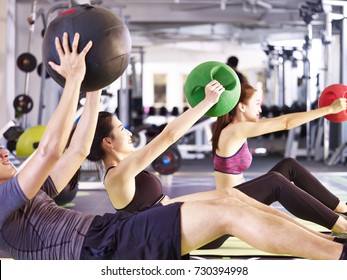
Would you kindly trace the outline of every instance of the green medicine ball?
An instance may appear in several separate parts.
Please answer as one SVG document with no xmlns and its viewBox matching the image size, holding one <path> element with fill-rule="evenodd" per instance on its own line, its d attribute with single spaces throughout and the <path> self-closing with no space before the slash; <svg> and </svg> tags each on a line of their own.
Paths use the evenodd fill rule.
<svg viewBox="0 0 347 280">
<path fill-rule="evenodd" d="M 216 117 L 224 115 L 231 111 L 237 105 L 241 92 L 241 87 L 240 82 L 236 73 L 233 69 L 224 63 L 215 61 L 209 61 L 198 65 L 188 74 L 185 86 L 185 95 L 188 102 L 191 107 L 195 107 L 199 103 L 205 98 L 205 86 L 213 80 L 216 80 L 224 86 L 225 90 L 221 95 L 218 102 L 204 115 L 211 117 Z"/>
</svg>

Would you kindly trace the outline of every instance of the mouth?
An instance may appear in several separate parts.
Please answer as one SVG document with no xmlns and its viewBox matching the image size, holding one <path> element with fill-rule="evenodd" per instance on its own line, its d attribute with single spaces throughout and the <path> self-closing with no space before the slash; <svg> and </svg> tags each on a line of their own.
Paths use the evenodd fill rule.
<svg viewBox="0 0 347 280">
<path fill-rule="evenodd" d="M 7 160 L 5 161 L 3 161 L 2 164 L 5 165 L 11 165 L 11 162 Z"/>
</svg>

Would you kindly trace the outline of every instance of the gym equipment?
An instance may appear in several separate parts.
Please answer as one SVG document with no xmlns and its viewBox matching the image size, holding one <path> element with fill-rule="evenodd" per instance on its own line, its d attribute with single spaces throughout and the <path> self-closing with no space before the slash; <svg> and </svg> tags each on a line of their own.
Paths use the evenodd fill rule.
<svg viewBox="0 0 347 280">
<path fill-rule="evenodd" d="M 17 140 L 8 140 L 6 146 L 7 149 L 12 153 L 15 151 L 17 143 Z"/>
<path fill-rule="evenodd" d="M 211 153 L 212 149 L 210 140 L 212 137 L 212 127 L 216 120 L 216 117 L 211 118 L 205 117 L 200 120 L 189 129 L 185 134 L 177 143 L 177 147 L 180 152 L 182 159 L 200 159 L 204 158 Z"/>
<path fill-rule="evenodd" d="M 42 77 L 42 74 L 47 80 L 47 78 L 51 78 L 50 77 L 49 73 L 45 70 L 44 76 L 42 72 L 43 65 L 41 62 L 37 67 L 37 72 L 40 77 Z"/>
<path fill-rule="evenodd" d="M 26 106 L 18 106 L 19 111 L 15 106 L 16 112 L 15 118 L 21 118 L 21 124 L 23 127 L 27 127 L 27 118 L 26 114 L 30 112 L 32 108 L 33 103 L 31 99 L 23 97 L 24 95 L 29 97 L 30 72 L 31 72 L 35 69 L 37 65 L 37 61 L 35 57 L 31 52 L 31 45 L 33 38 L 34 29 L 35 27 L 36 17 L 38 14 L 42 14 L 42 9 L 37 10 L 37 1 L 33 0 L 32 3 L 31 15 L 27 19 L 28 24 L 29 24 L 28 45 L 26 52 L 22 53 L 17 59 L 17 65 L 19 69 L 25 72 L 25 81 L 23 95 L 20 96 L 18 101 Z"/>
<path fill-rule="evenodd" d="M 42 49 L 43 62 L 49 75 L 61 86 L 64 87 L 65 79 L 50 67 L 48 62 L 52 61 L 59 64 L 59 57 L 56 51 L 54 41 L 56 37 L 62 38 L 64 32 L 68 32 L 70 47 L 76 32 L 80 33 L 79 53 L 91 39 L 93 46 L 86 57 L 86 64 L 87 68 L 85 78 L 82 83 L 81 87 L 81 91 L 91 91 L 103 88 L 113 82 L 122 75 L 130 62 L 131 48 L 131 40 L 129 31 L 127 27 L 121 19 L 115 15 L 112 11 L 102 7 L 97 7 L 86 4 L 74 6 L 70 9 L 63 12 L 49 24 L 43 38 Z"/>
<path fill-rule="evenodd" d="M 4 132 L 3 135 L 4 138 L 9 141 L 12 140 L 18 139 L 18 138 L 24 131 L 24 129 L 20 126 L 12 126 Z"/>
<path fill-rule="evenodd" d="M 147 133 L 147 129 L 151 127 L 150 126 L 145 124 L 143 124 L 137 127 L 132 130 L 132 136 L 133 146 L 137 149 L 143 148 L 147 143 L 148 142 L 146 134 Z"/>
<path fill-rule="evenodd" d="M 223 63 L 215 61 L 209 61 L 200 64 L 191 71 L 187 77 L 185 85 L 185 95 L 190 106 L 194 107 L 204 99 L 205 95 L 205 86 L 214 79 L 216 80 L 224 86 L 225 90 L 221 95 L 217 104 L 216 104 L 205 114 L 206 116 L 215 117 L 223 115 L 231 111 L 237 103 L 240 97 L 241 89 L 240 82 L 237 75 L 233 69 L 227 65 Z"/>
<path fill-rule="evenodd" d="M 78 191 L 78 185 L 76 185 L 71 191 L 70 186 L 70 184 L 68 184 L 59 194 L 59 195 L 54 198 L 54 200 L 58 205 L 63 206 L 69 203 L 75 198 Z"/>
<path fill-rule="evenodd" d="M 15 149 L 16 147 L 17 141 L 20 136 L 24 131 L 24 129 L 20 126 L 15 125 L 13 126 L 12 126 L 7 130 L 3 133 L 3 137 L 7 140 L 6 148 L 12 153 Z"/>
<path fill-rule="evenodd" d="M 172 108 L 171 115 L 175 117 L 179 116 L 180 113 L 179 112 L 178 106 L 177 108 L 176 106 Z"/>
<path fill-rule="evenodd" d="M 29 113 L 32 109 L 34 104 L 32 99 L 29 95 L 23 94 L 19 94 L 21 95 L 16 96 L 13 102 L 14 110 L 15 108 L 16 115 L 20 115 Z"/>
<path fill-rule="evenodd" d="M 181 156 L 179 151 L 175 146 L 171 146 L 163 153 L 152 162 L 152 166 L 159 174 L 164 175 L 169 175 L 174 173 L 180 168 L 181 164 Z"/>
<path fill-rule="evenodd" d="M 16 155 L 20 157 L 27 157 L 31 155 L 36 149 L 45 130 L 46 126 L 42 125 L 37 125 L 39 126 L 34 126 L 29 128 L 21 134 L 19 138 L 18 139 L 16 147 Z"/>
<path fill-rule="evenodd" d="M 17 58 L 17 65 L 19 69 L 26 73 L 31 72 L 35 69 L 37 65 L 37 61 L 35 57 L 35 56 L 28 52 L 26 52 L 22 54 Z"/>
<path fill-rule="evenodd" d="M 346 98 L 347 96 L 347 86 L 343 84 L 332 84 L 324 89 L 321 94 L 318 101 L 318 106 L 320 107 L 329 106 L 335 99 L 340 98 Z M 334 114 L 330 114 L 325 116 L 326 119 L 332 122 L 337 123 L 343 122 L 347 120 L 347 112 L 345 111 L 341 111 L 340 113 Z"/>
<path fill-rule="evenodd" d="M 16 122 L 12 120 L 8 122 L 4 127 L 0 128 L 0 142 L 2 139 L 3 138 L 7 139 L 4 136 L 4 135 L 11 127 L 16 125 Z"/>
<path fill-rule="evenodd" d="M 282 112 L 280 107 L 275 105 L 272 105 L 270 108 L 271 114 L 272 112 L 272 117 L 277 117 L 283 114 L 283 112 Z M 282 130 L 280 131 L 275 131 L 273 134 L 274 137 L 276 138 L 280 138 L 284 135 L 284 131 Z"/>
</svg>

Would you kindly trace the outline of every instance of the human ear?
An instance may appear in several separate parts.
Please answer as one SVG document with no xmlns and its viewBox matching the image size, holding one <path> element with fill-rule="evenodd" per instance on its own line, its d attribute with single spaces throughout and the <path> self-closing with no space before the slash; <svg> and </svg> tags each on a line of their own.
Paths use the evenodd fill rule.
<svg viewBox="0 0 347 280">
<path fill-rule="evenodd" d="M 238 107 L 241 112 L 245 112 L 246 108 L 246 105 L 240 102 L 238 105 Z"/>
<path fill-rule="evenodd" d="M 104 137 L 103 139 L 103 143 L 106 145 L 111 145 L 112 143 L 109 137 Z"/>
</svg>

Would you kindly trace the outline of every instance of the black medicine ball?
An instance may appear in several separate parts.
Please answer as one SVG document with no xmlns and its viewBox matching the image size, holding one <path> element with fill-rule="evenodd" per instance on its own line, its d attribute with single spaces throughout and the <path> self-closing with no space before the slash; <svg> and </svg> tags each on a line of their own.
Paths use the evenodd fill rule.
<svg viewBox="0 0 347 280">
<path fill-rule="evenodd" d="M 60 86 L 64 87 L 65 79 L 50 67 L 48 63 L 50 61 L 60 64 L 59 57 L 55 47 L 55 37 L 59 37 L 62 42 L 63 33 L 67 32 L 69 36 L 70 49 L 72 44 L 74 36 L 77 31 L 80 35 L 80 40 L 78 50 L 79 53 L 91 39 L 93 45 L 86 57 L 86 74 L 81 86 L 81 91 L 91 91 L 103 88 L 110 84 L 123 74 L 129 64 L 131 52 L 131 39 L 129 31 L 124 22 L 116 15 L 111 11 L 102 7 L 92 6 L 87 4 L 76 6 L 59 14 L 49 25 L 44 36 L 42 46 L 42 54 L 46 69 L 49 74 Z"/>
</svg>

